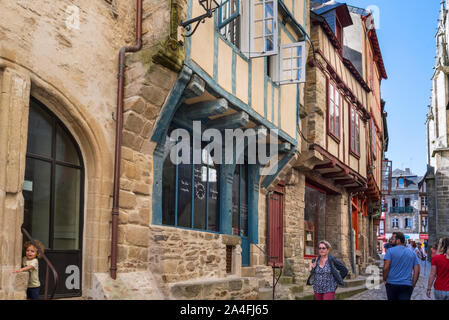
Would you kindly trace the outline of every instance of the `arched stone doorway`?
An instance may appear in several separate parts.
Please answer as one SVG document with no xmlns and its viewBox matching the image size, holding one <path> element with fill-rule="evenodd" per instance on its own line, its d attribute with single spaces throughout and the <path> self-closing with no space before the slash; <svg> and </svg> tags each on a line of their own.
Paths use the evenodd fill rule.
<svg viewBox="0 0 449 320">
<path fill-rule="evenodd" d="M 41 241 L 46 249 L 46 254 L 55 266 L 59 276 L 59 282 L 56 294 L 57 297 L 72 297 L 81 295 L 82 256 L 84 197 L 84 165 L 80 149 L 72 135 L 60 120 L 40 102 L 31 97 L 30 105 L 24 188 L 23 187 L 24 205 L 24 226 L 31 234 L 33 238 Z M 45 280 L 45 261 L 40 261 L 41 294 L 43 293 Z"/>
</svg>

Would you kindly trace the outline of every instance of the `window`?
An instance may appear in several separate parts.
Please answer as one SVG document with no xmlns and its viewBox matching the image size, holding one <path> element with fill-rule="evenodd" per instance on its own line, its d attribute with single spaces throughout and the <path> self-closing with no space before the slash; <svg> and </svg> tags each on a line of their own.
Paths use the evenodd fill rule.
<svg viewBox="0 0 449 320">
<path fill-rule="evenodd" d="M 232 192 L 232 225 L 233 235 L 236 235 L 244 237 L 248 237 L 248 184 L 247 186 L 248 177 L 247 166 L 237 164 L 234 174 Z"/>
<path fill-rule="evenodd" d="M 281 45 L 280 52 L 281 69 L 280 76 L 280 84 L 285 84 L 305 82 L 305 62 L 306 58 L 304 52 L 305 54 L 305 42 L 299 42 L 286 45 Z"/>
<path fill-rule="evenodd" d="M 399 200 L 395 198 L 393 198 L 392 201 L 392 207 L 394 208 L 399 207 Z"/>
<path fill-rule="evenodd" d="M 403 178 L 398 178 L 397 183 L 397 187 L 400 188 L 405 188 L 406 186 L 405 179 Z"/>
<path fill-rule="evenodd" d="M 379 235 L 381 236 L 385 235 L 385 227 L 384 222 L 385 221 L 381 220 L 379 226 Z"/>
<path fill-rule="evenodd" d="M 427 233 L 428 231 L 428 217 L 426 216 L 427 217 L 422 217 L 421 220 L 421 232 L 423 233 Z"/>
<path fill-rule="evenodd" d="M 360 156 L 360 125 L 359 114 L 355 109 L 354 107 L 351 107 L 351 121 L 350 140 L 351 152 L 358 156 Z"/>
<path fill-rule="evenodd" d="M 377 157 L 377 131 L 374 120 L 372 118 L 371 120 L 372 138 L 372 150 L 374 159 L 378 158 Z"/>
<path fill-rule="evenodd" d="M 412 219 L 410 218 L 405 218 L 405 228 L 408 229 L 412 229 Z"/>
<path fill-rule="evenodd" d="M 163 171 L 162 224 L 166 225 L 218 232 L 219 214 L 218 192 L 219 184 L 219 167 L 213 162 L 212 157 L 206 149 L 202 149 L 202 164 L 181 164 L 177 165 L 173 164 L 168 153 L 164 162 Z M 190 158 L 190 163 L 193 163 L 193 150 L 191 147 Z M 171 140 L 167 137 L 168 145 L 173 144 L 176 142 Z M 166 147 L 167 151 L 171 147 Z"/>
<path fill-rule="evenodd" d="M 409 207 L 411 205 L 411 201 L 410 198 L 405 198 L 405 207 Z"/>
<path fill-rule="evenodd" d="M 25 173 L 25 180 L 23 189 L 24 203 L 24 226 L 34 238 L 42 241 L 46 249 L 55 250 L 81 250 L 82 237 L 83 183 L 83 165 L 80 151 L 74 139 L 61 122 L 42 105 L 35 100 L 31 99 L 30 107 L 28 136 Z"/>
<path fill-rule="evenodd" d="M 423 196 L 425 197 L 421 197 L 421 205 L 422 207 L 426 207 L 427 205 L 427 197 Z"/>
<path fill-rule="evenodd" d="M 240 49 L 241 47 L 241 22 L 242 20 L 241 15 L 240 0 L 224 0 L 222 4 L 219 9 L 218 18 L 218 28 L 220 29 L 220 33 L 231 43 Z"/>
<path fill-rule="evenodd" d="M 328 112 L 329 116 L 328 123 L 329 133 L 333 136 L 339 140 L 340 138 L 340 108 L 342 99 L 340 94 L 336 87 L 330 82 L 329 82 L 328 105 L 329 110 Z"/>
<path fill-rule="evenodd" d="M 251 0 L 251 9 L 250 42 L 250 57 L 257 57 L 273 55 L 278 54 L 278 29 L 277 20 L 278 15 L 277 11 L 278 7 L 278 0 Z"/>
<path fill-rule="evenodd" d="M 324 228 L 326 199 L 326 194 L 311 186 L 306 186 L 305 199 L 305 211 L 304 215 L 305 231 L 305 237 L 304 254 L 307 256 L 313 256 L 318 254 L 317 247 L 320 240 L 325 238 L 325 232 Z"/>
<path fill-rule="evenodd" d="M 218 28 L 222 28 L 232 21 L 240 15 L 240 0 L 222 0 L 222 4 L 219 8 L 218 21 Z"/>
<path fill-rule="evenodd" d="M 398 229 L 399 227 L 399 219 L 397 218 L 393 218 L 392 221 L 392 228 L 394 229 Z"/>
</svg>

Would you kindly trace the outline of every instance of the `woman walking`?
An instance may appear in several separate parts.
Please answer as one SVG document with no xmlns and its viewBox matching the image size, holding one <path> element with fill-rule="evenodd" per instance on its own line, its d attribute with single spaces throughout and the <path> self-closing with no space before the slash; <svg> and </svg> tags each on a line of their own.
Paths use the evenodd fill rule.
<svg viewBox="0 0 449 320">
<path fill-rule="evenodd" d="M 311 273 L 307 281 L 307 285 L 313 285 L 315 300 L 334 300 L 336 290 L 339 285 L 345 286 L 344 279 L 348 273 L 348 271 L 344 264 L 334 257 L 329 254 L 331 247 L 330 243 L 324 240 L 319 242 L 319 255 L 316 260 L 312 260 L 313 263 Z"/>
<path fill-rule="evenodd" d="M 432 258 L 430 275 L 428 280 L 427 297 L 430 298 L 431 289 L 434 285 L 434 295 L 436 300 L 449 300 L 449 238 L 441 238 L 439 244 L 437 254 Z"/>
</svg>

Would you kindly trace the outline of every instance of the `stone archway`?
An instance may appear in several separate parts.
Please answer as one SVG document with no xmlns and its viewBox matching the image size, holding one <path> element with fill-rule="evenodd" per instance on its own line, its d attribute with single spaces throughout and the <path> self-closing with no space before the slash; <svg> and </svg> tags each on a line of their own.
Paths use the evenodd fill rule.
<svg viewBox="0 0 449 320">
<path fill-rule="evenodd" d="M 108 258 L 110 250 L 110 196 L 112 192 L 112 146 L 108 145 L 105 132 L 93 115 L 89 114 L 86 108 L 77 102 L 76 97 L 67 95 L 47 81 L 41 78 L 31 70 L 18 65 L 10 61 L 0 59 L 0 81 L 2 89 L 0 96 L 0 116 L 4 122 L 1 142 L 4 147 L 0 147 L 0 155 L 9 155 L 7 161 L 0 161 L 0 208 L 10 207 L 9 211 L 14 210 L 19 217 L 16 222 L 6 221 L 5 209 L 0 215 L 0 226 L 7 224 L 11 226 L 10 234 L 2 234 L 0 241 L 2 249 L 7 246 L 12 248 L 4 252 L 4 256 L 0 261 L 0 266 L 5 267 L 1 275 L 0 290 L 0 297 L 11 298 L 22 298 L 18 292 L 23 289 L 23 279 L 12 279 L 7 274 L 9 269 L 16 267 L 20 264 L 21 244 L 20 226 L 23 221 L 23 200 L 22 191 L 24 180 L 24 173 L 28 118 L 29 99 L 32 96 L 44 104 L 56 115 L 72 134 L 80 148 L 85 164 L 83 264 L 83 296 L 89 296 L 89 290 L 92 286 L 92 274 L 98 272 L 108 272 Z M 9 150 L 11 145 L 16 145 L 15 150 Z M 7 143 L 12 141 L 16 143 Z"/>
</svg>

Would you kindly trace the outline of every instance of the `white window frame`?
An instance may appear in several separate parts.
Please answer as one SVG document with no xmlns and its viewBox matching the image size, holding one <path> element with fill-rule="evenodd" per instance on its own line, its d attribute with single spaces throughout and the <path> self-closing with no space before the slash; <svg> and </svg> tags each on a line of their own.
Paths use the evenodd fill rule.
<svg viewBox="0 0 449 320">
<path fill-rule="evenodd" d="M 305 41 L 301 41 L 303 42 L 299 42 L 282 45 L 280 46 L 279 63 L 278 83 L 281 85 L 289 84 L 302 83 L 306 82 L 306 55 L 305 57 L 306 48 Z M 293 53 L 297 53 L 297 50 L 291 50 L 291 54 L 290 57 L 284 57 L 284 50 L 292 48 L 301 48 L 301 56 L 293 56 Z M 284 71 L 290 71 L 290 78 L 286 80 L 283 80 Z M 284 68 L 284 64 L 285 60 L 290 62 L 290 68 Z M 301 58 L 301 65 L 297 67 L 297 60 Z M 299 80 L 296 76 L 299 71 L 300 75 Z"/>
<path fill-rule="evenodd" d="M 250 0 L 251 11 L 250 30 L 250 57 L 252 58 L 269 56 L 278 54 L 279 49 L 278 45 L 279 41 L 278 30 L 278 0 Z M 265 46 L 266 40 L 270 37 L 272 37 L 273 46 L 273 50 L 269 51 L 256 51 L 255 46 L 255 39 L 263 38 L 262 39 L 263 46 Z M 273 18 L 266 18 L 265 15 L 266 10 L 265 8 L 268 3 L 273 3 Z M 260 5 L 264 8 L 262 10 L 263 14 L 262 18 L 256 19 L 255 14 L 255 7 Z M 263 26 L 262 35 L 255 35 L 255 24 L 262 22 Z M 272 34 L 266 34 L 266 22 L 272 19 L 273 21 L 272 30 Z"/>
<path fill-rule="evenodd" d="M 220 29 L 224 27 L 229 24 L 232 20 L 236 19 L 241 13 L 241 11 L 240 4 L 242 0 L 235 0 L 236 2 L 236 10 L 233 14 L 231 10 L 232 8 L 232 1 L 234 0 L 222 0 L 219 8 L 218 17 L 218 28 Z M 225 19 L 223 20 L 224 15 Z M 224 12 L 225 10 L 225 14 L 223 14 Z"/>
<path fill-rule="evenodd" d="M 392 221 L 392 228 L 395 229 L 393 228 L 397 228 L 401 227 L 399 225 L 399 219 L 397 218 L 393 218 Z M 395 223 L 396 222 L 398 223 Z"/>
</svg>

